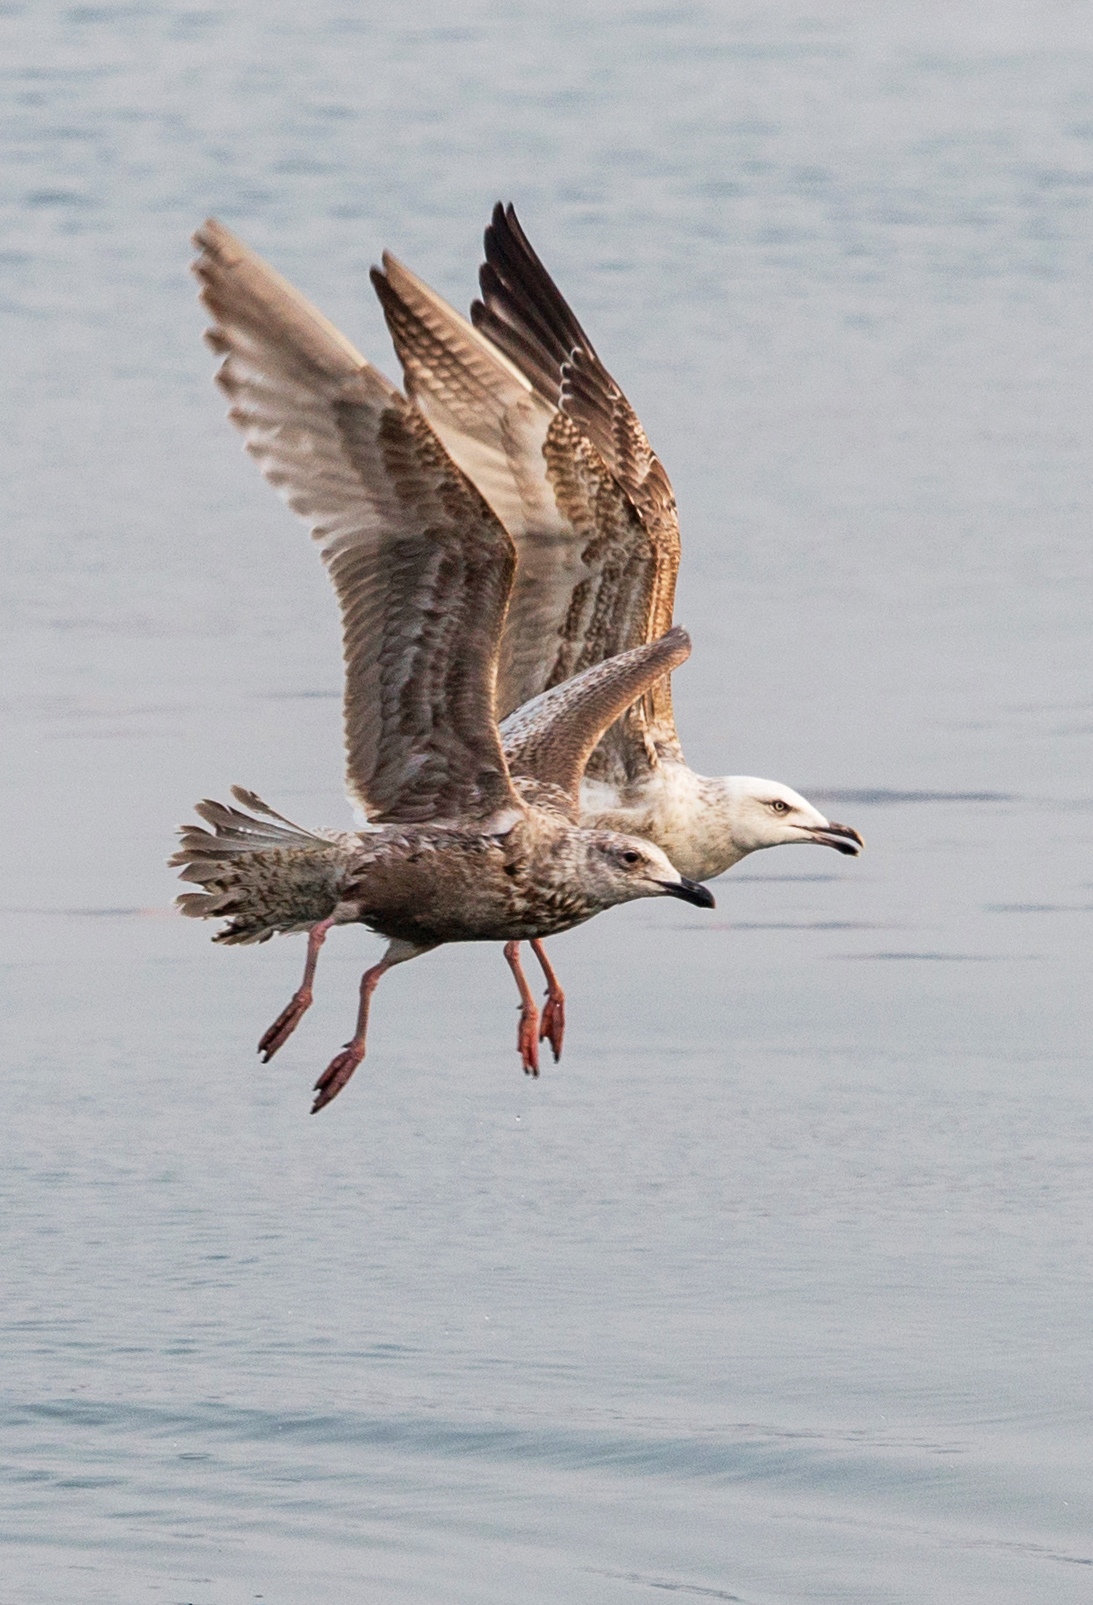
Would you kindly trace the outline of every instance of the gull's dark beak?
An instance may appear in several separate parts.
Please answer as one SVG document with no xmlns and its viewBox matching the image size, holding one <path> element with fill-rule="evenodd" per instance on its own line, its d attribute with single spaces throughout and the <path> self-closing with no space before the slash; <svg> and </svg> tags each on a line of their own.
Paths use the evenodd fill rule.
<svg viewBox="0 0 1093 1605">
<path fill-rule="evenodd" d="M 706 886 L 682 877 L 679 883 L 660 882 L 665 892 L 700 907 L 707 908 L 715 907 L 715 899 Z"/>
<path fill-rule="evenodd" d="M 812 828 L 811 835 L 817 843 L 829 846 L 846 855 L 857 856 L 863 851 L 865 844 L 861 835 L 851 827 L 831 822 L 825 826 Z"/>
</svg>

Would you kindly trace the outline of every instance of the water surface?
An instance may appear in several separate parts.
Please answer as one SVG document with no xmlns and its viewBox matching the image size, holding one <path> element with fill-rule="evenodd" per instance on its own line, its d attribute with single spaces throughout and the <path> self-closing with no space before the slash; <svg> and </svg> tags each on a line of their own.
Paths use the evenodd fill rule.
<svg viewBox="0 0 1093 1605">
<path fill-rule="evenodd" d="M 1087 1600 L 1091 1581 L 1090 988 L 1089 420 L 1093 34 L 1083 7 L 781 5 L 315 6 L 2 6 L 6 565 L 3 571 L 4 1014 L 0 1443 L 5 1515 L 0 1605 L 340 1605 L 348 1599 L 477 1605 L 658 1599 L 990 1605 Z M 678 615 L 697 641 L 675 693 L 691 762 L 794 783 L 868 837 L 859 863 L 812 851 L 752 858 L 717 885 L 718 911 L 636 904 L 551 944 L 572 1003 L 565 1061 L 533 1084 L 518 1074 L 511 982 L 496 950 L 450 949 L 389 976 L 376 1005 L 369 1062 L 331 1111 L 310 1121 L 307 1088 L 346 1034 L 372 938 L 334 933 L 310 1018 L 268 1069 L 253 1047 L 298 980 L 300 942 L 224 952 L 168 912 L 170 835 L 193 801 L 241 781 L 308 822 L 342 824 L 336 611 L 309 541 L 244 460 L 216 397 L 187 266 L 189 231 L 210 212 L 242 233 L 394 372 L 365 271 L 387 245 L 461 306 L 473 292 L 481 229 L 497 196 L 511 197 L 671 470 L 685 526 Z"/>
</svg>

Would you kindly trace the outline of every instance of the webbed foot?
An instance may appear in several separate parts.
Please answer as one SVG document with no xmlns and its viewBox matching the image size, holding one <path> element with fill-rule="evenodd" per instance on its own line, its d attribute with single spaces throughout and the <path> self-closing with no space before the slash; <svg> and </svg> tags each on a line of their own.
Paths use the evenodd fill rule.
<svg viewBox="0 0 1093 1605">
<path fill-rule="evenodd" d="M 281 1046 L 287 1041 L 313 1002 L 313 994 L 310 988 L 301 988 L 293 996 L 289 1003 L 260 1040 L 257 1051 L 263 1056 L 263 1062 L 268 1063 Z"/>
<path fill-rule="evenodd" d="M 540 1036 L 538 1010 L 533 1006 L 522 1006 L 520 1013 L 520 1020 L 518 1028 L 518 1051 L 521 1057 L 522 1065 L 525 1074 L 535 1077 L 539 1076 L 539 1065 L 538 1044 Z"/>
<path fill-rule="evenodd" d="M 350 1043 L 338 1054 L 315 1084 L 316 1097 L 310 1113 L 317 1113 L 334 1099 L 351 1078 L 364 1056 L 364 1046 Z"/>
<path fill-rule="evenodd" d="M 539 1031 L 539 1038 L 550 1042 L 555 1064 L 560 1061 L 565 1031 L 565 995 L 559 991 L 555 994 L 548 994 L 542 1013 Z"/>
</svg>

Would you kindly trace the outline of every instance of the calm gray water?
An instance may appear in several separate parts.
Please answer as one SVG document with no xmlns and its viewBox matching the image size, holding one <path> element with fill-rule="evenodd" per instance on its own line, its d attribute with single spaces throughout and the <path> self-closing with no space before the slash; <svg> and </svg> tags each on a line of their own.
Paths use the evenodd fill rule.
<svg viewBox="0 0 1093 1605">
<path fill-rule="evenodd" d="M 154 3 L 0 6 L 5 162 L 0 277 L 3 323 L 4 1072 L 1 1084 L 0 1605 L 438 1605 L 607 1605 L 676 1595 L 757 1605 L 1070 1605 L 1093 1588 L 1090 997 L 1093 686 L 1089 678 L 1093 20 L 1082 4 L 582 4 Z M 365 270 L 386 245 L 465 306 L 490 205 L 511 196 L 673 473 L 685 526 L 679 614 L 698 644 L 676 687 L 691 762 L 796 783 L 868 836 L 865 859 L 773 852 L 724 878 L 716 914 L 644 903 L 552 944 L 572 1002 L 566 1059 L 533 1084 L 518 1073 L 512 985 L 495 949 L 449 949 L 397 972 L 380 989 L 368 1064 L 329 1113 L 308 1119 L 309 1084 L 347 1034 L 371 937 L 348 930 L 327 943 L 313 1015 L 268 1069 L 253 1046 L 298 980 L 300 941 L 225 952 L 169 913 L 171 832 L 195 799 L 241 781 L 307 822 L 342 825 L 336 610 L 308 539 L 261 482 L 223 419 L 187 267 L 189 230 L 211 211 L 236 228 L 393 371 Z"/>
</svg>

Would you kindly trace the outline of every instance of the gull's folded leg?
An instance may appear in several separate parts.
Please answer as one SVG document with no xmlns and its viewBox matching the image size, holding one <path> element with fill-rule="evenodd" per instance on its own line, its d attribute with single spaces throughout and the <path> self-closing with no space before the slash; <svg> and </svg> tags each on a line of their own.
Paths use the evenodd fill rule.
<svg viewBox="0 0 1093 1605">
<path fill-rule="evenodd" d="M 430 950 L 435 944 L 420 946 L 396 939 L 391 941 L 382 959 L 363 974 L 360 985 L 360 1002 L 355 1033 L 352 1039 L 334 1059 L 313 1087 L 316 1095 L 311 1112 L 316 1113 L 332 1101 L 346 1084 L 365 1056 L 368 1019 L 371 997 L 382 975 L 394 966 Z"/>
<path fill-rule="evenodd" d="M 565 1029 L 565 994 L 549 961 L 542 943 L 539 939 L 533 939 L 530 944 L 542 970 L 547 983 L 547 993 L 540 1024 L 539 1035 L 540 1040 L 549 1040 L 555 1062 L 560 1061 Z"/>
<path fill-rule="evenodd" d="M 292 1033 L 313 1001 L 312 987 L 320 950 L 327 934 L 334 922 L 332 916 L 313 926 L 308 936 L 307 955 L 303 979 L 300 986 L 286 1007 L 260 1040 L 258 1051 L 263 1057 L 263 1062 L 267 1063 Z"/>
<path fill-rule="evenodd" d="M 504 945 L 504 955 L 516 981 L 521 997 L 520 1021 L 518 1028 L 518 1049 L 525 1074 L 538 1077 L 539 1071 L 538 1057 L 539 1023 L 539 1013 L 529 985 L 523 971 L 519 953 L 520 942 L 510 941 Z"/>
</svg>

